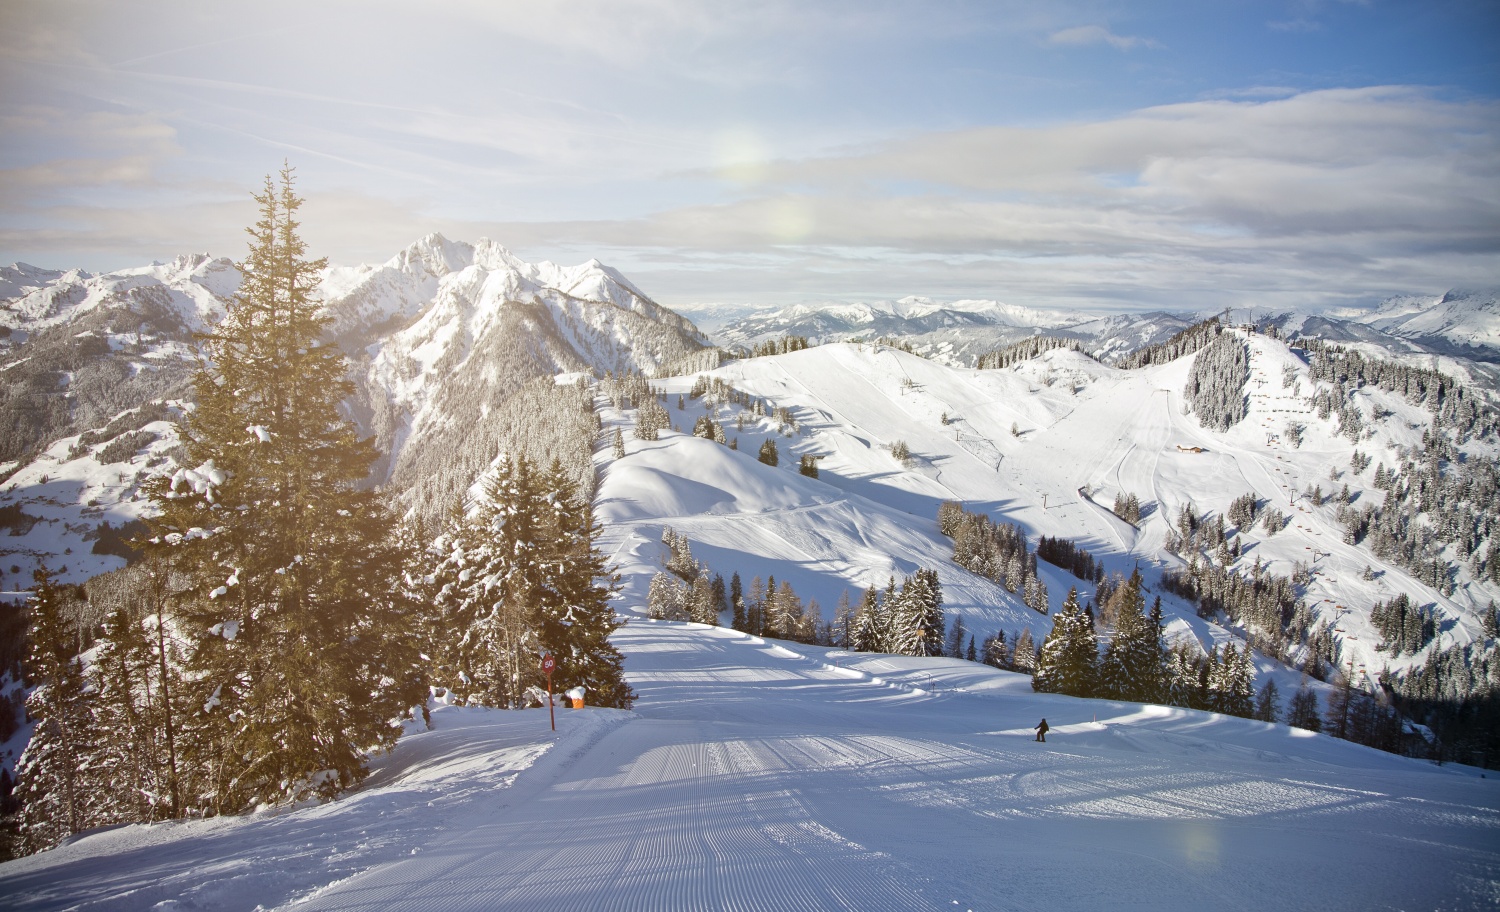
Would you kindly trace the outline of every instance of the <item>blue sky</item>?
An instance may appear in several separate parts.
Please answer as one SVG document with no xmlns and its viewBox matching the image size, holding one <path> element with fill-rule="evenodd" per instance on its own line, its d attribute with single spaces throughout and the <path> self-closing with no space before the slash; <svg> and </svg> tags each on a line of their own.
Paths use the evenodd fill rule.
<svg viewBox="0 0 1500 912">
<path fill-rule="evenodd" d="M 286 158 L 298 169 L 308 243 L 337 263 L 380 262 L 430 230 L 464 241 L 489 236 L 529 259 L 606 260 L 666 304 L 892 298 L 910 294 L 1104 310 L 1256 306 L 1310 309 L 1371 302 L 1390 294 L 1500 284 L 1500 6 L 1493 2 L 940 2 L 762 3 L 602 0 L 563 2 L 51 2 L 0 5 L 0 260 L 101 271 L 197 251 L 239 257 L 253 188 Z"/>
</svg>

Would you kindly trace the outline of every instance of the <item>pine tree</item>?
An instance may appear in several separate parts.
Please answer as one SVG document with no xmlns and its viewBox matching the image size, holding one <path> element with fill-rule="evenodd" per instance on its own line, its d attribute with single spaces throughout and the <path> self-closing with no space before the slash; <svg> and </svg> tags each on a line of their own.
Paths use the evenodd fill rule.
<svg viewBox="0 0 1500 912">
<path fill-rule="evenodd" d="M 1262 721 L 1276 723 L 1280 721 L 1279 692 L 1274 678 L 1269 677 L 1256 696 L 1252 718 Z"/>
<path fill-rule="evenodd" d="M 648 587 L 647 606 L 648 617 L 654 620 L 687 620 L 685 585 L 675 576 L 664 571 L 654 574 Z"/>
<path fill-rule="evenodd" d="M 1076 588 L 1072 588 L 1054 621 L 1052 630 L 1044 641 L 1033 679 L 1033 689 L 1039 692 L 1052 692 L 1080 696 L 1090 696 L 1095 693 L 1097 684 L 1097 641 L 1093 626 L 1079 606 Z"/>
<path fill-rule="evenodd" d="M 1289 704 L 1286 722 L 1290 726 L 1316 732 L 1321 731 L 1322 727 L 1317 695 L 1304 678 Z"/>
<path fill-rule="evenodd" d="M 1100 693 L 1121 700 L 1162 703 L 1169 699 L 1170 672 L 1162 639 L 1163 628 L 1159 595 L 1154 601 L 1149 617 L 1143 614 L 1143 582 L 1138 567 L 1127 580 L 1110 594 L 1106 614 L 1115 617 L 1116 632 L 1100 664 Z"/>
<path fill-rule="evenodd" d="M 868 587 L 855 616 L 855 622 L 851 638 L 850 648 L 856 651 L 869 652 L 881 652 L 884 648 L 879 636 L 880 630 L 879 616 L 880 612 L 879 592 L 873 587 Z"/>
<path fill-rule="evenodd" d="M 615 577 L 606 569 L 606 558 L 595 546 L 596 529 L 590 505 L 581 495 L 560 462 L 555 461 L 541 480 L 536 508 L 541 513 L 540 534 L 542 541 L 537 605 L 541 651 L 555 656 L 554 687 L 561 690 L 583 687 L 591 705 L 629 709 L 635 694 L 623 678 L 623 656 L 609 641 L 610 636 L 624 621 L 618 620 L 610 601 L 618 590 Z M 719 619 L 711 585 L 699 576 L 707 590 L 700 622 L 716 625 Z M 720 595 L 724 585 L 718 580 Z"/>
<path fill-rule="evenodd" d="M 965 639 L 967 632 L 961 615 L 956 617 L 948 632 L 943 655 L 954 658 L 962 658 Z"/>
<path fill-rule="evenodd" d="M 729 605 L 725 582 L 722 575 L 715 573 L 710 584 L 710 588 L 713 610 L 713 623 L 717 625 L 722 614 L 729 610 Z"/>
<path fill-rule="evenodd" d="M 94 765 L 100 735 L 83 662 L 78 658 L 79 634 L 62 587 L 55 585 L 45 567 L 36 571 L 34 589 L 29 605 L 27 678 L 36 686 L 26 700 L 27 713 L 36 721 L 33 734 L 17 763 L 17 782 L 14 794 L 21 807 L 19 833 L 22 851 L 29 853 L 51 848 L 67 836 L 103 822 L 98 803 L 108 795 L 110 785 Z"/>
<path fill-rule="evenodd" d="M 777 447 L 773 438 L 767 438 L 760 447 L 758 458 L 759 462 L 773 467 L 778 465 L 779 457 Z"/>
<path fill-rule="evenodd" d="M 1230 642 L 1225 647 L 1221 657 L 1217 657 L 1210 674 L 1210 690 L 1212 694 L 1212 708 L 1218 712 L 1248 718 L 1253 714 L 1255 695 L 1253 681 L 1254 673 L 1251 661 L 1251 649 L 1247 644 L 1242 651 Z"/>
<path fill-rule="evenodd" d="M 89 673 L 95 714 L 101 733 L 109 733 L 99 741 L 92 763 L 112 787 L 99 797 L 104 807 L 102 816 L 113 821 L 151 821 L 155 815 L 149 796 L 164 796 L 169 792 L 158 784 L 155 746 L 149 717 L 150 705 L 144 702 L 150 665 L 148 641 L 127 604 L 120 602 L 108 613 Z"/>
<path fill-rule="evenodd" d="M 617 460 L 624 458 L 626 454 L 626 449 L 623 434 L 621 428 L 617 426 L 614 430 L 612 438 L 612 457 Z"/>
<path fill-rule="evenodd" d="M 748 629 L 742 583 L 739 575 L 737 571 L 732 575 L 730 589 L 730 597 L 733 613 L 732 628 L 745 633 Z"/>
<path fill-rule="evenodd" d="M 968 640 L 968 644 L 963 657 L 968 661 L 973 662 L 977 661 L 978 657 L 976 646 L 975 637 L 971 634 Z"/>
<path fill-rule="evenodd" d="M 998 631 L 993 635 L 987 638 L 983 645 L 983 662 L 995 668 L 1006 669 L 1011 667 L 1011 659 L 1007 642 L 1003 631 Z"/>
<path fill-rule="evenodd" d="M 940 583 L 935 571 L 923 568 L 904 581 L 898 596 L 887 601 L 886 610 L 893 637 L 886 647 L 893 653 L 912 656 L 943 656 L 945 625 Z"/>
<path fill-rule="evenodd" d="M 1022 673 L 1033 674 L 1037 668 L 1038 658 L 1034 639 L 1029 627 L 1022 629 L 1016 640 L 1011 663 L 1015 670 Z"/>
<path fill-rule="evenodd" d="M 290 167 L 257 194 L 261 219 L 252 227 L 241 287 L 222 322 L 202 338 L 207 359 L 195 382 L 198 405 L 180 430 L 190 464 L 151 489 L 161 514 L 151 522 L 158 553 L 188 580 L 173 609 L 189 638 L 194 703 L 203 705 L 193 749 L 211 771 L 206 811 L 223 812 L 318 792 L 327 796 L 364 778 L 366 754 L 392 745 L 400 730 L 389 722 L 421 699 L 407 670 L 419 661 L 402 628 L 407 606 L 398 596 L 401 555 L 392 552 L 391 520 L 377 492 L 359 489 L 377 455 L 371 440 L 360 438 L 340 407 L 352 390 L 343 353 L 320 340 L 330 321 L 313 295 L 325 261 L 305 258 Z"/>
</svg>

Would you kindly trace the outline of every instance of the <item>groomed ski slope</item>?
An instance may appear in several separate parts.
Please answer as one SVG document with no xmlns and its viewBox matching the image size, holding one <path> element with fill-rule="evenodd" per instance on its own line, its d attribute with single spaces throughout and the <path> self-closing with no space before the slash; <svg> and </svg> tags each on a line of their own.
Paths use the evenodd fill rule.
<svg viewBox="0 0 1500 912">
<path fill-rule="evenodd" d="M 1469 769 L 1442 768 L 1279 726 L 1189 711 L 1032 694 L 1028 679 L 970 663 L 861 655 L 763 641 L 734 631 L 637 619 L 617 636 L 640 699 L 634 712 L 559 709 L 559 733 L 549 734 L 546 713 L 438 708 L 434 730 L 406 736 L 362 790 L 336 803 L 256 816 L 116 829 L 0 867 L 0 907 L 41 910 L 543 910 L 677 909 L 1018 910 L 1043 909 L 1287 910 L 1488 909 L 1500 901 L 1500 784 Z M 1031 728 L 1044 715 L 1053 727 L 1046 744 L 1035 743 Z"/>
</svg>

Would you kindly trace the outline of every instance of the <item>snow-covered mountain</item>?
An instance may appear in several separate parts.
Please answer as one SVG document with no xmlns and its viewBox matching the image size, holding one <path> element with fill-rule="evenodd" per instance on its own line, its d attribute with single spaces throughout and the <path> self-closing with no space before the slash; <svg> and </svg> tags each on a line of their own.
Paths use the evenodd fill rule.
<svg viewBox="0 0 1500 912">
<path fill-rule="evenodd" d="M 1429 296 L 1400 296 L 1387 299 L 1371 312 L 1348 314 L 1352 320 L 1397 337 L 1414 341 L 1438 350 L 1452 349 L 1457 353 L 1500 361 L 1500 289 L 1454 289 L 1436 298 Z"/>
<path fill-rule="evenodd" d="M 689 305 L 680 309 L 723 346 L 744 348 L 785 335 L 803 335 L 817 342 L 886 338 L 902 340 L 920 354 L 958 366 L 974 366 L 979 355 L 1010 345 L 1029 335 L 1042 334 L 1077 340 L 1085 350 L 1106 362 L 1163 340 L 1210 314 L 1139 312 L 1109 314 L 1063 313 L 981 300 L 942 303 L 916 296 L 899 300 L 869 303 L 830 302 L 775 308 L 720 304 Z M 1235 311 L 1235 315 L 1294 334 L 1375 346 L 1389 355 L 1416 354 L 1447 356 L 1467 361 L 1500 363 L 1500 291 L 1455 289 L 1436 296 L 1409 295 L 1393 297 L 1372 308 L 1347 308 L 1323 313 Z"/>
<path fill-rule="evenodd" d="M 787 335 L 804 336 L 816 342 L 902 338 L 924 353 L 971 365 L 976 355 L 1040 331 L 1056 330 L 1080 322 L 1084 317 L 1046 312 L 991 300 L 963 300 L 943 303 L 916 295 L 896 300 L 869 302 L 828 302 L 762 310 L 720 305 L 689 306 L 682 309 L 724 347 L 749 349 L 759 342 Z"/>
<path fill-rule="evenodd" d="M 490 240 L 471 245 L 430 234 L 382 265 L 328 270 L 323 287 L 337 338 L 354 359 L 363 401 L 358 405 L 386 458 L 383 475 L 409 486 L 451 460 L 445 455 L 483 436 L 494 406 L 532 379 L 570 373 L 655 372 L 660 366 L 705 348 L 709 342 L 689 321 L 650 300 L 619 273 L 594 259 L 575 267 L 526 263 Z"/>
<path fill-rule="evenodd" d="M 720 345 L 731 348 L 750 348 L 762 341 L 788 335 L 804 336 L 816 342 L 899 339 L 919 354 L 954 366 L 973 367 L 980 356 L 1038 334 L 1078 340 L 1082 348 L 1105 360 L 1163 341 L 1196 321 L 1195 316 L 1153 312 L 1102 315 L 1048 311 L 989 300 L 936 301 L 916 296 L 894 301 L 808 304 L 763 310 L 725 305 L 692 305 L 682 309 Z"/>
<path fill-rule="evenodd" d="M 0 326 L 9 345 L 17 345 L 30 336 L 50 328 L 73 323 L 92 311 L 129 307 L 149 302 L 167 306 L 192 329 L 200 329 L 222 317 L 224 302 L 237 290 L 241 276 L 230 260 L 199 254 L 178 257 L 170 262 L 94 275 L 80 270 L 59 271 L 43 269 L 20 263 L 0 268 Z"/>
<path fill-rule="evenodd" d="M 703 349 L 708 341 L 688 320 L 654 303 L 619 273 L 594 259 L 574 267 L 525 262 L 491 240 L 468 244 L 429 234 L 380 265 L 327 268 L 320 283 L 334 338 L 350 355 L 358 393 L 349 408 L 385 453 L 377 480 L 416 485 L 423 474 L 440 480 L 438 497 L 467 487 L 467 481 L 447 477 L 457 465 L 485 464 L 494 453 L 468 461 L 464 453 L 482 441 L 493 443 L 501 404 L 527 382 L 564 373 L 653 372 L 662 365 Z M 0 481 L 8 484 L 0 506 L 22 511 L 10 528 L 28 530 L 0 547 L 0 588 L 25 588 L 38 561 L 69 569 L 61 578 L 79 581 L 121 561 L 91 554 L 100 522 L 117 528 L 141 516 L 140 483 L 167 464 L 175 439 L 170 411 L 191 394 L 190 380 L 196 365 L 192 334 L 219 319 L 241 278 L 231 261 L 196 254 L 162 264 L 98 275 L 17 265 L 0 270 L 0 367 L 13 394 L 0 401 Z"/>
</svg>

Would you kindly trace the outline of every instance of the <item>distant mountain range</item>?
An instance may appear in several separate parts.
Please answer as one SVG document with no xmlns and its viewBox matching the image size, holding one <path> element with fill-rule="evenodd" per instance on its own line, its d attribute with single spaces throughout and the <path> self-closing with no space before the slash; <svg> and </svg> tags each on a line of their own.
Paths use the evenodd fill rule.
<svg viewBox="0 0 1500 912">
<path fill-rule="evenodd" d="M 390 483 L 437 513 L 466 488 L 506 441 L 539 437 L 559 421 L 541 421 L 534 432 L 517 420 L 514 400 L 523 386 L 562 375 L 633 371 L 648 374 L 707 347 L 710 341 L 687 320 L 655 303 L 617 272 L 595 260 L 573 267 L 524 262 L 494 242 L 460 243 L 430 234 L 379 265 L 327 268 L 321 280 L 333 337 L 349 356 L 356 389 L 348 410 L 383 453 L 371 483 Z M 232 300 L 242 277 L 231 260 L 198 255 L 105 274 L 41 269 L 20 263 L 0 270 L 0 368 L 6 384 L 0 411 L 0 527 L 16 535 L 0 541 L 0 588 L 26 587 L 36 564 L 44 560 L 65 579 L 79 581 L 118 564 L 118 558 L 92 553 L 104 522 L 116 528 L 141 517 L 148 504 L 139 487 L 171 461 L 178 440 L 172 420 L 190 398 L 198 361 L 194 334 L 212 326 Z"/>
<path fill-rule="evenodd" d="M 806 336 L 818 342 L 884 338 L 903 339 L 918 353 L 958 366 L 972 366 L 982 354 L 1036 333 L 1075 339 L 1089 352 L 1105 362 L 1162 340 L 1211 314 L 1150 312 L 1092 315 L 1042 310 L 987 300 L 965 300 L 943 303 L 917 296 L 894 301 L 806 304 L 772 309 L 730 305 L 693 305 L 680 308 L 725 347 L 750 347 L 761 341 L 786 335 Z M 1413 354 L 1441 355 L 1500 365 L 1500 294 L 1495 291 L 1454 290 L 1440 296 L 1398 296 L 1369 309 L 1345 309 L 1325 314 L 1253 314 L 1256 324 L 1340 342 L 1372 344 L 1394 355 Z"/>
<path fill-rule="evenodd" d="M 1105 361 L 1169 338 L 1200 316 L 1158 312 L 1103 315 L 1063 314 L 979 299 L 945 303 L 918 297 L 871 303 L 835 303 L 757 310 L 735 305 L 688 306 L 681 315 L 658 304 L 617 271 L 595 260 L 571 267 L 523 261 L 495 242 L 458 243 L 435 234 L 422 238 L 382 264 L 327 268 L 321 279 L 333 338 L 349 355 L 357 392 L 348 409 L 384 454 L 372 481 L 408 492 L 426 485 L 426 503 L 447 502 L 489 458 L 496 442 L 537 434 L 507 406 L 523 387 L 540 379 L 633 371 L 653 375 L 715 344 L 733 348 L 789 334 L 825 340 L 892 338 L 939 363 L 971 367 L 980 355 L 1038 333 L 1076 339 L 1085 351 Z M 0 404 L 0 484 L 8 484 L 0 510 L 23 507 L 0 565 L 0 586 L 24 585 L 36 561 L 87 552 L 101 522 L 118 526 L 143 514 L 140 484 L 168 463 L 177 441 L 171 419 L 189 398 L 198 361 L 193 336 L 219 319 L 241 282 L 233 261 L 200 254 L 109 273 L 43 269 L 23 264 L 0 268 L 0 368 L 7 382 Z M 1278 315 L 1256 322 L 1361 346 L 1447 371 L 1491 389 L 1500 387 L 1496 294 L 1457 291 L 1433 298 L 1394 298 L 1379 307 L 1324 316 Z M 105 567 L 74 556 L 74 579 Z"/>
</svg>

